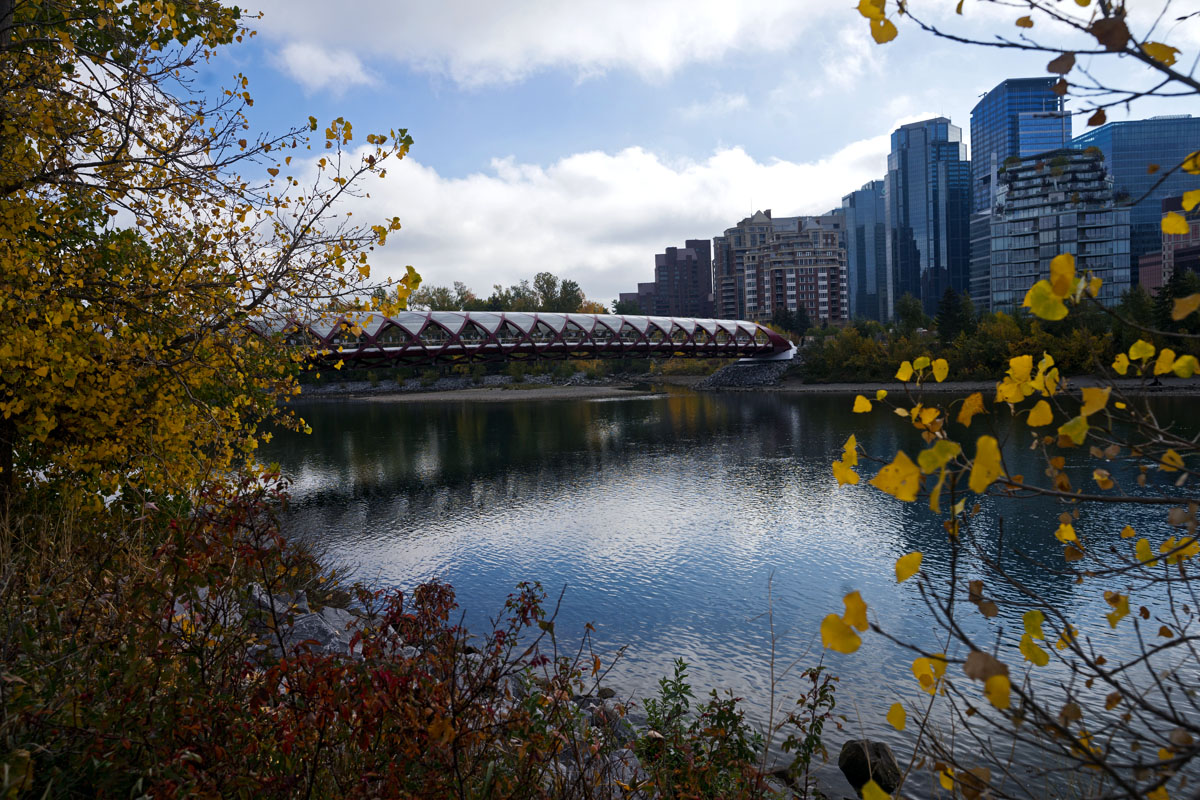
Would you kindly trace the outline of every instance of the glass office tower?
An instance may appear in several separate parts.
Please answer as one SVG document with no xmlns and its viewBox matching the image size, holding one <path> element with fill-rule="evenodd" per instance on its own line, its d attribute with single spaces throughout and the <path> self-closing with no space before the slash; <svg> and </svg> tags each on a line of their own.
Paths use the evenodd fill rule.
<svg viewBox="0 0 1200 800">
<path fill-rule="evenodd" d="M 993 203 L 998 171 L 1008 158 L 1024 158 L 1069 146 L 1071 135 L 1071 117 L 1065 113 L 1063 99 L 1052 91 L 1056 78 L 1017 78 L 1005 80 L 986 94 L 971 112 L 972 212 L 989 212 Z"/>
<path fill-rule="evenodd" d="M 887 215 L 887 254 L 895 300 L 909 292 L 921 300 L 928 315 L 935 316 L 940 299 L 948 287 L 960 293 L 968 290 L 970 249 L 969 232 L 971 173 L 961 129 L 944 116 L 902 126 L 892 133 L 885 188 Z"/>
<path fill-rule="evenodd" d="M 1113 122 L 1079 135 L 1072 140 L 1071 146 L 1076 149 L 1096 148 L 1103 154 L 1108 171 L 1114 179 L 1115 200 L 1119 204 L 1132 204 L 1130 217 L 1131 233 L 1130 247 L 1132 282 L 1138 283 L 1137 263 L 1140 256 L 1162 250 L 1161 220 L 1163 200 L 1200 187 L 1197 177 L 1178 170 L 1163 180 L 1163 173 L 1179 165 L 1190 153 L 1200 150 L 1200 118 L 1182 115 L 1154 117 L 1144 120 Z M 1149 170 L 1150 165 L 1157 165 L 1160 169 L 1153 175 Z"/>
<path fill-rule="evenodd" d="M 894 304 L 890 274 L 887 266 L 885 180 L 876 180 L 865 184 L 862 188 L 843 197 L 842 208 L 846 220 L 847 254 L 849 293 L 849 309 L 852 317 L 872 319 L 883 322 L 891 318 Z"/>
</svg>

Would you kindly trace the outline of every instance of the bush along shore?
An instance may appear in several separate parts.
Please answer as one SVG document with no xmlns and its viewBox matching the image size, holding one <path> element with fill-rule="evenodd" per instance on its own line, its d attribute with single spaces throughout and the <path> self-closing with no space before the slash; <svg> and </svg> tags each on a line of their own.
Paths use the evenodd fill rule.
<svg viewBox="0 0 1200 800">
<path fill-rule="evenodd" d="M 604 683 L 613 665 L 592 649 L 589 629 L 564 651 L 542 589 L 535 584 L 518 584 L 492 630 L 473 635 L 460 626 L 453 588 L 434 582 L 407 593 L 344 583 L 310 552 L 284 538 L 274 513 L 287 498 L 274 475 L 206 489 L 195 508 L 34 512 L 28 502 L 4 519 L 0 589 L 1 715 L 0 797 L 475 797 L 596 798 L 817 796 L 808 775 L 825 722 L 832 718 L 834 678 L 812 669 L 814 690 L 777 729 L 792 760 L 781 768 L 766 766 L 767 739 L 746 722 L 737 697 L 715 692 L 696 703 L 683 661 L 653 699 L 624 703 Z"/>
</svg>

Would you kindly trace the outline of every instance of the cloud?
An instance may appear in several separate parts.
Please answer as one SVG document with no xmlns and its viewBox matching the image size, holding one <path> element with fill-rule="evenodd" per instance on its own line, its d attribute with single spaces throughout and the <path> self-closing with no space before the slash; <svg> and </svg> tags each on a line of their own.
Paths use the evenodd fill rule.
<svg viewBox="0 0 1200 800">
<path fill-rule="evenodd" d="M 726 93 L 718 92 L 706 101 L 693 103 L 680 109 L 678 113 L 684 118 L 690 121 L 702 121 L 713 117 L 724 116 L 748 107 L 748 99 L 743 93 Z"/>
<path fill-rule="evenodd" d="M 294 42 L 283 47 L 277 58 L 277 64 L 309 93 L 329 88 L 336 94 L 353 85 L 371 85 L 375 83 L 374 77 L 368 74 L 357 55 L 345 50 L 329 50 L 314 44 Z"/>
<path fill-rule="evenodd" d="M 717 236 L 757 208 L 771 208 L 776 215 L 823 213 L 840 204 L 843 195 L 884 174 L 889 136 L 882 135 L 850 144 L 827 158 L 807 163 L 779 160 L 757 161 L 740 148 L 719 149 L 703 160 L 669 160 L 637 146 L 615 152 L 581 152 L 546 165 L 521 163 L 510 157 L 494 159 L 488 170 L 459 178 L 444 177 L 433 168 L 409 158 L 389 168 L 387 178 L 369 187 L 371 197 L 353 201 L 354 218 L 363 221 L 399 215 L 404 227 L 373 260 L 374 276 L 396 276 L 411 263 L 429 283 L 446 285 L 461 279 L 476 291 L 486 293 L 494 283 L 510 284 L 544 270 L 579 281 L 587 295 L 606 302 L 652 277 L 654 254 L 688 239 Z"/>
<path fill-rule="evenodd" d="M 330 14 L 328 4 L 309 0 L 263 0 L 259 4 L 264 16 L 258 27 L 271 39 L 303 42 L 320 41 L 349 52 L 397 60 L 424 71 L 447 75 L 460 84 L 474 86 L 515 82 L 541 69 L 566 69 L 585 76 L 626 68 L 653 80 L 665 78 L 689 63 L 718 61 L 735 51 L 762 53 L 784 51 L 801 42 L 830 15 L 844 15 L 845 9 L 826 0 L 771 0 L 753 5 L 716 0 L 546 0 L 500 3 L 477 0 L 442 0 L 433 3 L 410 0 L 357 0 L 353 14 Z"/>
</svg>

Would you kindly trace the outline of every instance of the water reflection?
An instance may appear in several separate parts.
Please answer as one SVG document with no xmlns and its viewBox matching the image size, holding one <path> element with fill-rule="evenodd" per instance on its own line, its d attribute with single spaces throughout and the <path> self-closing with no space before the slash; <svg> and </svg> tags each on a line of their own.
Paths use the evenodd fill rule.
<svg viewBox="0 0 1200 800">
<path fill-rule="evenodd" d="M 281 434 L 263 453 L 295 481 L 288 529 L 319 544 L 366 579 L 404 588 L 434 577 L 454 584 L 470 624 L 480 625 L 497 612 L 517 580 L 538 580 L 553 594 L 567 587 L 558 631 L 577 631 L 594 621 L 603 648 L 631 645 L 613 680 L 624 694 L 648 695 L 677 656 L 690 661 L 697 684 L 731 687 L 762 714 L 768 686 L 767 583 L 773 574 L 776 627 L 787 632 L 783 656 L 804 654 L 825 614 L 841 610 L 841 596 L 858 588 L 882 624 L 896 634 L 929 644 L 930 618 L 917 595 L 894 585 L 892 566 L 899 554 L 922 549 L 932 575 L 945 568 L 948 556 L 945 533 L 926 509 L 892 500 L 865 486 L 837 489 L 828 465 L 851 432 L 874 454 L 920 447 L 913 431 L 887 414 L 851 415 L 847 397 L 674 393 L 609 401 L 521 401 L 481 404 L 330 401 L 305 405 L 301 412 L 314 429 L 311 436 Z M 1004 565 L 1032 589 L 1086 608 L 1084 634 L 1111 639 L 1098 589 L 1058 578 L 1037 563 L 1063 564 L 1061 547 L 1051 535 L 1062 507 L 1043 500 L 1014 505 L 987 500 L 979 520 L 983 529 L 1028 552 L 1030 561 L 1006 554 Z M 913 657 L 875 638 L 853 656 L 824 655 L 841 679 L 840 709 L 863 720 L 873 736 L 888 739 L 890 730 L 880 722 L 898 687 L 914 700 L 920 694 L 908 670 Z M 1163 528 L 1161 513 L 1151 509 L 1090 510 L 1077 526 L 1090 535 L 1115 537 L 1127 521 L 1146 533 Z M 1043 469 L 1028 450 L 1018 450 L 1009 470 L 1035 476 Z M 1082 453 L 1071 480 L 1081 486 L 1091 472 Z M 1163 402 L 1162 413 L 1183 419 L 1183 400 Z M 1019 442 L 1030 436 L 1022 425 L 996 431 Z M 1002 616 L 990 626 L 1020 623 Z"/>
</svg>

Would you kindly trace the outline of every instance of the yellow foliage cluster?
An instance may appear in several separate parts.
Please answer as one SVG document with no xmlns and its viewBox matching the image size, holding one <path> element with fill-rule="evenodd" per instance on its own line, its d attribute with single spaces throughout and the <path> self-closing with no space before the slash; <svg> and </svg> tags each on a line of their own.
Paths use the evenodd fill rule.
<svg viewBox="0 0 1200 800">
<path fill-rule="evenodd" d="M 327 219 L 331 208 L 363 175 L 382 174 L 385 160 L 403 157 L 412 141 L 404 130 L 370 134 L 361 157 L 340 154 L 352 137 L 351 124 L 339 118 L 326 128 L 324 146 L 340 156 L 306 167 L 283 152 L 305 149 L 316 121 L 280 136 L 247 140 L 244 109 L 253 103 L 243 76 L 218 99 L 189 95 L 186 73 L 220 47 L 249 36 L 237 9 L 211 0 L 165 3 L 33 0 L 16 4 L 0 57 L 0 311 L 0 487 L 13 488 L 18 475 L 35 476 L 98 497 L 119 491 L 178 492 L 223 474 L 254 451 L 263 421 L 276 415 L 277 402 L 298 391 L 291 377 L 302 355 L 282 349 L 285 322 L 334 299 L 352 307 L 370 273 L 369 253 L 401 225 L 397 219 L 360 227 Z M 236 171 L 272 159 L 261 181 Z M 410 275 L 394 296 L 401 301 L 414 282 Z M 316 174 L 307 186 L 295 175 Z"/>
</svg>

